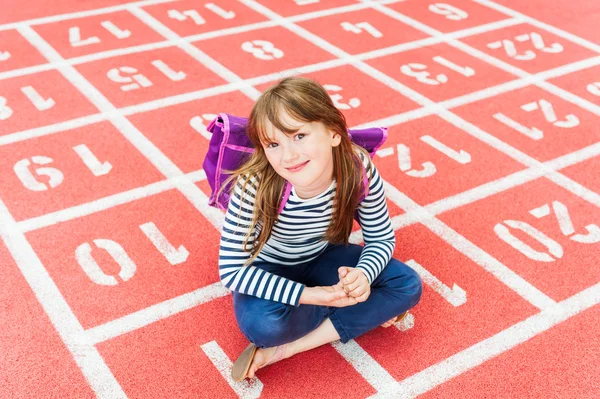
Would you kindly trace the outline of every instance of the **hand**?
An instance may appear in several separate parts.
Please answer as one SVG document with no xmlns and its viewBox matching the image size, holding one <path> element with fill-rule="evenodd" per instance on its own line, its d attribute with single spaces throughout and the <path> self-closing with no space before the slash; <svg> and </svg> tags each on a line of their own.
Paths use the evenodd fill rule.
<svg viewBox="0 0 600 399">
<path fill-rule="evenodd" d="M 355 298 L 357 302 L 363 302 L 367 300 L 370 295 L 371 287 L 366 275 L 362 269 L 344 266 L 341 266 L 338 270 L 340 281 L 343 285 L 343 289 L 347 292 L 349 296 Z"/>
<path fill-rule="evenodd" d="M 322 306 L 341 307 L 351 306 L 357 304 L 356 299 L 348 296 L 344 290 L 341 281 L 337 284 L 332 286 L 325 286 L 305 287 L 300 298 L 300 303 L 318 305 Z"/>
</svg>

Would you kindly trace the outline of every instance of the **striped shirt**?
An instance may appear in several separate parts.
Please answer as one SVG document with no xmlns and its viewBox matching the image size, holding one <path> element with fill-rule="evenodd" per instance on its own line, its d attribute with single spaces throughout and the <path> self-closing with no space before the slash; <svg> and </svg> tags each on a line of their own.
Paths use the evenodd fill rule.
<svg viewBox="0 0 600 399">
<path fill-rule="evenodd" d="M 249 252 L 243 252 L 243 243 L 251 225 L 256 191 L 257 178 L 251 178 L 241 202 L 242 186 L 238 179 L 230 199 L 222 230 L 219 254 L 219 273 L 222 284 L 230 290 L 261 298 L 298 306 L 300 297 L 305 285 L 268 272 L 251 265 L 242 266 L 251 256 Z M 272 229 L 270 237 L 255 260 L 289 266 L 293 266 L 314 260 L 324 251 L 328 243 L 323 239 L 332 215 L 336 183 L 335 178 L 331 185 L 323 192 L 311 198 L 303 199 L 297 196 L 293 186 L 287 202 Z M 368 157 L 361 154 L 364 166 L 371 162 L 373 172 L 369 184 L 369 193 L 358 206 L 359 224 L 361 228 L 365 245 L 356 267 L 364 270 L 370 285 L 391 259 L 395 245 L 395 235 L 392 228 L 382 180 L 375 166 Z M 252 248 L 254 241 L 252 237 L 248 243 L 248 249 Z"/>
</svg>

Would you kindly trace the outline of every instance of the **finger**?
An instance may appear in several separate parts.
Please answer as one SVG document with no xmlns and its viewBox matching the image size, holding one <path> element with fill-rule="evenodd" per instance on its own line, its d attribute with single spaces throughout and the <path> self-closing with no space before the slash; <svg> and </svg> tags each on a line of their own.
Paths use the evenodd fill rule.
<svg viewBox="0 0 600 399">
<path fill-rule="evenodd" d="M 358 274 L 350 272 L 346 276 L 343 280 L 344 284 L 347 285 L 354 283 L 357 279 L 358 278 Z"/>
<path fill-rule="evenodd" d="M 364 285 L 359 281 L 356 281 L 350 284 L 346 284 L 344 285 L 346 289 L 350 292 L 355 290 L 360 287 Z"/>
<path fill-rule="evenodd" d="M 370 294 L 370 292 L 368 291 L 358 297 L 354 298 L 358 301 L 356 302 L 365 302 L 368 298 Z"/>
<path fill-rule="evenodd" d="M 358 286 L 353 290 L 348 292 L 348 295 L 358 299 L 360 297 L 366 293 L 367 292 L 367 288 L 363 286 Z"/>
<path fill-rule="evenodd" d="M 347 293 L 342 290 L 343 291 L 339 291 L 331 293 L 328 299 L 329 303 L 330 302 L 346 298 L 348 296 Z"/>
</svg>

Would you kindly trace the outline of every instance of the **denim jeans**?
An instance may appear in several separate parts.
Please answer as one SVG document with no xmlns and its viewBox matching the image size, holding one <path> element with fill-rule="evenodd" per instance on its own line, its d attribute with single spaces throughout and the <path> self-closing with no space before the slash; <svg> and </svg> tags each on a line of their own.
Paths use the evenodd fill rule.
<svg viewBox="0 0 600 399">
<path fill-rule="evenodd" d="M 336 307 L 302 304 L 297 307 L 236 292 L 232 292 L 235 316 L 241 331 L 249 341 L 262 348 L 275 346 L 295 341 L 317 328 L 328 317 L 339 334 L 342 343 L 366 333 L 396 316 L 412 308 L 419 302 L 422 291 L 422 282 L 420 277 L 413 269 L 393 257 L 376 279 L 372 282 L 370 295 L 366 301 L 344 307 Z M 307 287 L 336 285 L 339 281 L 338 268 L 342 266 L 355 267 L 364 247 L 352 244 L 348 246 L 329 244 L 322 254 L 313 261 L 301 265 L 287 266 L 264 262 L 254 262 L 254 266 L 297 282 L 303 283 Z"/>
</svg>

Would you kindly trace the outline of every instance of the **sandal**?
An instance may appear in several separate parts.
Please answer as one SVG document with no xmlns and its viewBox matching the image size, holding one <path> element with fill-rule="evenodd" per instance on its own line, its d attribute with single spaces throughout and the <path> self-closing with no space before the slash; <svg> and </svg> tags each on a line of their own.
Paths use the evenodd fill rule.
<svg viewBox="0 0 600 399">
<path fill-rule="evenodd" d="M 240 355 L 233 365 L 231 375 L 234 381 L 239 382 L 246 378 L 246 375 L 252 363 L 258 347 L 251 342 Z M 261 368 L 281 360 L 284 358 L 287 344 L 284 344 L 277 347 L 274 354 L 271 357 Z"/>
<path fill-rule="evenodd" d="M 403 319 L 408 315 L 408 311 L 407 311 L 403 313 L 402 314 L 397 316 L 394 321 L 394 324 L 399 322 Z"/>
</svg>

